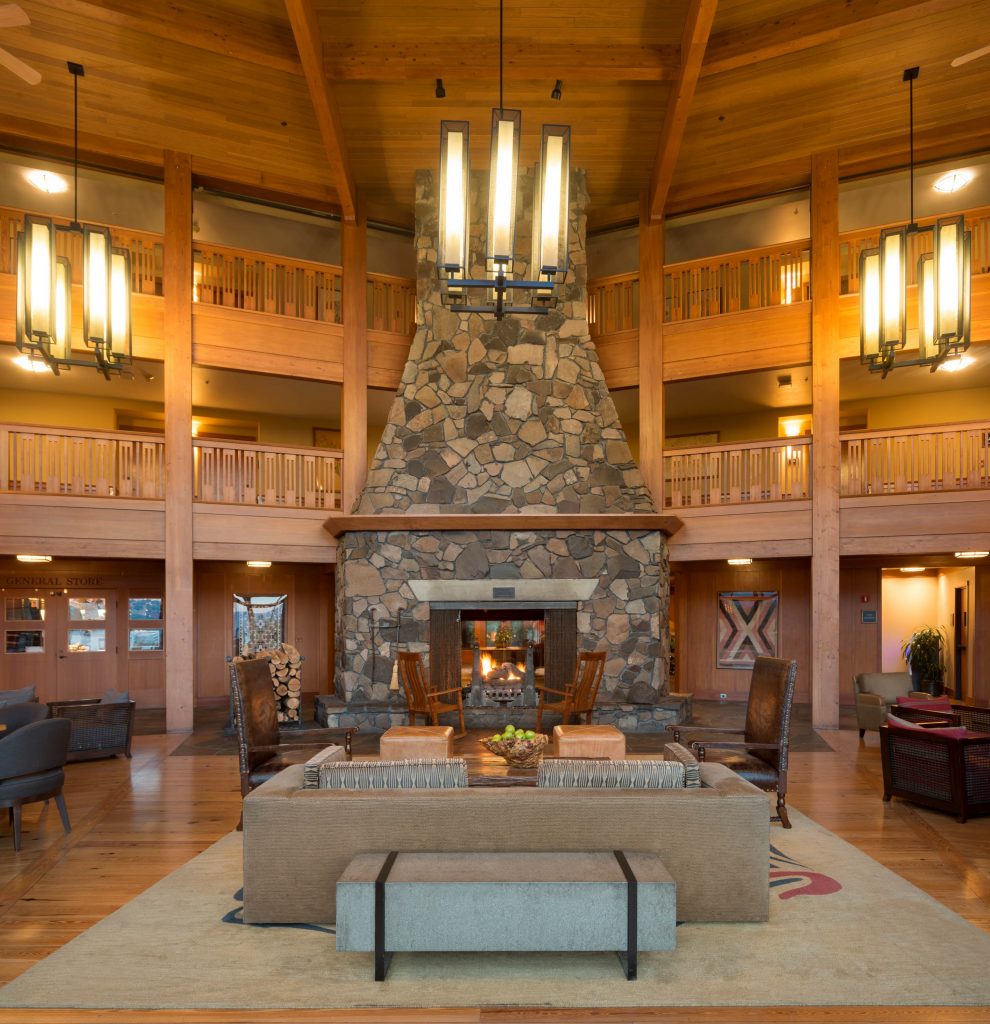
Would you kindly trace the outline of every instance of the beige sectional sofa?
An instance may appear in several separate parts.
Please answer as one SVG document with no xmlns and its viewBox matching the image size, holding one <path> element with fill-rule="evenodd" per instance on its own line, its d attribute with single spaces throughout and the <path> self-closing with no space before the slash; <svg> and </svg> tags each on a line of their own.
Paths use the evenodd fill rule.
<svg viewBox="0 0 990 1024">
<path fill-rule="evenodd" d="M 570 851 L 619 849 L 658 853 L 677 884 L 677 920 L 690 921 L 765 921 L 768 916 L 769 803 L 765 794 L 720 764 L 701 765 L 702 788 L 639 790 L 496 788 L 370 791 L 303 789 L 303 766 L 289 767 L 244 799 L 244 920 L 249 923 L 332 923 L 335 919 L 335 883 L 352 857 L 361 852 L 442 850 L 451 851 Z"/>
</svg>

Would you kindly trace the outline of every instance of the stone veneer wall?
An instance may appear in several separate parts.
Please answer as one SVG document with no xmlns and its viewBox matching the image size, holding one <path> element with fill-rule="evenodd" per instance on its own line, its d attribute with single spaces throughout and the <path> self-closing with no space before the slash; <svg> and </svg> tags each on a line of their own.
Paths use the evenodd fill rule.
<svg viewBox="0 0 990 1024">
<path fill-rule="evenodd" d="M 579 605 L 578 627 L 582 649 L 609 649 L 602 697 L 621 701 L 638 682 L 638 700 L 667 694 L 668 608 L 669 580 L 665 537 L 659 531 L 554 531 L 553 513 L 654 513 L 654 502 L 632 457 L 588 332 L 586 305 L 585 211 L 588 198 L 583 171 L 572 171 L 568 276 L 556 308 L 538 316 L 507 316 L 499 322 L 489 315 L 453 312 L 442 305 L 436 271 L 438 212 L 432 172 L 419 171 L 416 179 L 418 327 L 392 410 L 355 511 L 360 514 L 501 513 L 507 517 L 504 531 L 347 533 L 340 540 L 337 565 L 337 693 L 349 701 L 388 699 L 396 638 L 408 650 L 428 650 L 429 606 L 415 600 L 408 582 L 419 579 L 599 578 L 593 598 Z M 532 174 L 520 176 L 516 252 L 530 252 Z M 520 513 L 547 514 L 547 530 L 512 532 L 511 516 Z M 472 231 L 472 276 L 483 277 L 483 227 Z M 487 180 L 472 175 L 472 210 L 477 214 Z M 527 275 L 526 261 L 516 266 L 515 277 Z"/>
</svg>

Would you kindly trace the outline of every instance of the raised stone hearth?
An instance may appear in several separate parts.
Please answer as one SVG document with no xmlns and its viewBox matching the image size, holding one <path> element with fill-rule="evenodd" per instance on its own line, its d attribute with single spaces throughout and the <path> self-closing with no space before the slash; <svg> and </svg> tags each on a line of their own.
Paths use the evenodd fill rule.
<svg viewBox="0 0 990 1024">
<path fill-rule="evenodd" d="M 500 322 L 485 314 L 453 312 L 442 305 L 436 276 L 437 204 L 431 172 L 417 174 L 418 328 L 385 431 L 353 514 L 329 520 L 326 528 L 338 536 L 336 698 L 369 720 L 394 721 L 388 705 L 403 698 L 392 688 L 396 649 L 431 653 L 431 608 L 453 600 L 466 583 L 489 588 L 476 607 L 501 609 L 510 620 L 513 608 L 529 608 L 525 588 L 539 582 L 546 600 L 574 609 L 577 650 L 609 652 L 600 694 L 602 718 L 629 730 L 675 720 L 681 703 L 667 700 L 669 574 L 665 533 L 678 524 L 659 515 L 631 454 L 602 373 L 586 321 L 585 211 L 587 200 L 583 171 L 572 174 L 569 273 L 558 307 L 540 316 L 508 316 Z M 436 659 L 429 669 L 435 686 L 455 685 L 453 673 Z M 533 177 L 524 174 L 520 183 L 519 210 L 529 210 Z M 517 229 L 517 251 L 528 252 L 530 223 L 523 217 Z M 446 594 L 423 597 L 422 582 L 449 583 Z M 474 176 L 472 210 L 488 183 Z M 581 596 L 570 592 L 575 581 L 589 582 Z"/>
</svg>

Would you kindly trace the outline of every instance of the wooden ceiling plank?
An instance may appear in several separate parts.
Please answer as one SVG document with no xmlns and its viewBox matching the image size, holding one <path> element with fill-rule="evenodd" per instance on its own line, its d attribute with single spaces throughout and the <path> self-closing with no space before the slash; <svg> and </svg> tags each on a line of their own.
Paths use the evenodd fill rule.
<svg viewBox="0 0 990 1024">
<path fill-rule="evenodd" d="M 779 17 L 752 26 L 745 31 L 734 31 L 713 35 L 710 40 L 701 71 L 702 78 L 752 65 L 778 57 L 801 52 L 842 38 L 850 33 L 870 29 L 967 5 L 967 0 L 847 0 L 839 5 L 833 0 L 824 1 L 784 17 Z"/>
<path fill-rule="evenodd" d="M 324 71 L 321 33 L 312 0 L 284 0 L 322 139 L 340 202 L 343 218 L 351 223 L 357 220 L 356 190 L 348 159 L 340 114 L 336 99 Z"/>
<path fill-rule="evenodd" d="M 470 41 L 453 50 L 439 47 L 433 42 L 378 40 L 363 42 L 336 41 L 325 48 L 326 73 L 329 79 L 345 81 L 399 81 L 467 78 L 474 82 L 490 67 L 495 82 L 498 65 L 498 49 L 496 40 L 485 38 Z M 679 49 L 676 45 L 592 44 L 570 44 L 566 51 L 566 66 L 555 73 L 548 59 L 546 42 L 541 41 L 513 42 L 505 56 L 503 76 L 506 81 L 515 82 L 547 80 L 551 84 L 556 73 L 569 81 L 598 82 L 604 79 L 615 81 L 673 81 L 679 66 Z"/>
<path fill-rule="evenodd" d="M 159 39 L 165 39 L 211 53 L 222 55 L 297 76 L 303 73 L 293 51 L 291 37 L 280 38 L 267 30 L 261 39 L 251 23 L 241 23 L 248 31 L 239 34 L 236 23 L 211 12 L 208 5 L 189 6 L 185 11 L 173 1 L 167 4 L 148 4 L 126 5 L 119 2 L 115 7 L 89 0 L 45 0 L 45 6 L 101 24 L 110 28 L 137 31 Z M 156 12 L 165 12 L 165 16 L 156 16 Z"/>
<path fill-rule="evenodd" d="M 666 108 L 648 193 L 648 208 L 652 220 L 661 219 L 677 161 L 687 122 L 690 106 L 694 96 L 717 7 L 718 0 L 691 0 L 687 13 L 681 47 L 681 60 L 679 72 Z"/>
</svg>

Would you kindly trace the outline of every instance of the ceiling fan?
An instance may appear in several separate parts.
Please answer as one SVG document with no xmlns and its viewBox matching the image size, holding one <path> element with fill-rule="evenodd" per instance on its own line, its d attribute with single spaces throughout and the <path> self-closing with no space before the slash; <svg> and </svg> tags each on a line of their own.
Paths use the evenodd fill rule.
<svg viewBox="0 0 990 1024">
<path fill-rule="evenodd" d="M 0 46 L 0 65 L 5 67 L 31 86 L 39 83 L 42 77 L 40 73 Z M 0 28 L 22 27 L 30 24 L 30 19 L 24 10 L 16 3 L 9 3 L 0 6 Z"/>
<path fill-rule="evenodd" d="M 990 54 L 990 46 L 984 46 L 966 53 L 957 57 L 950 62 L 950 66 L 954 68 L 959 67 L 989 54 Z"/>
</svg>

